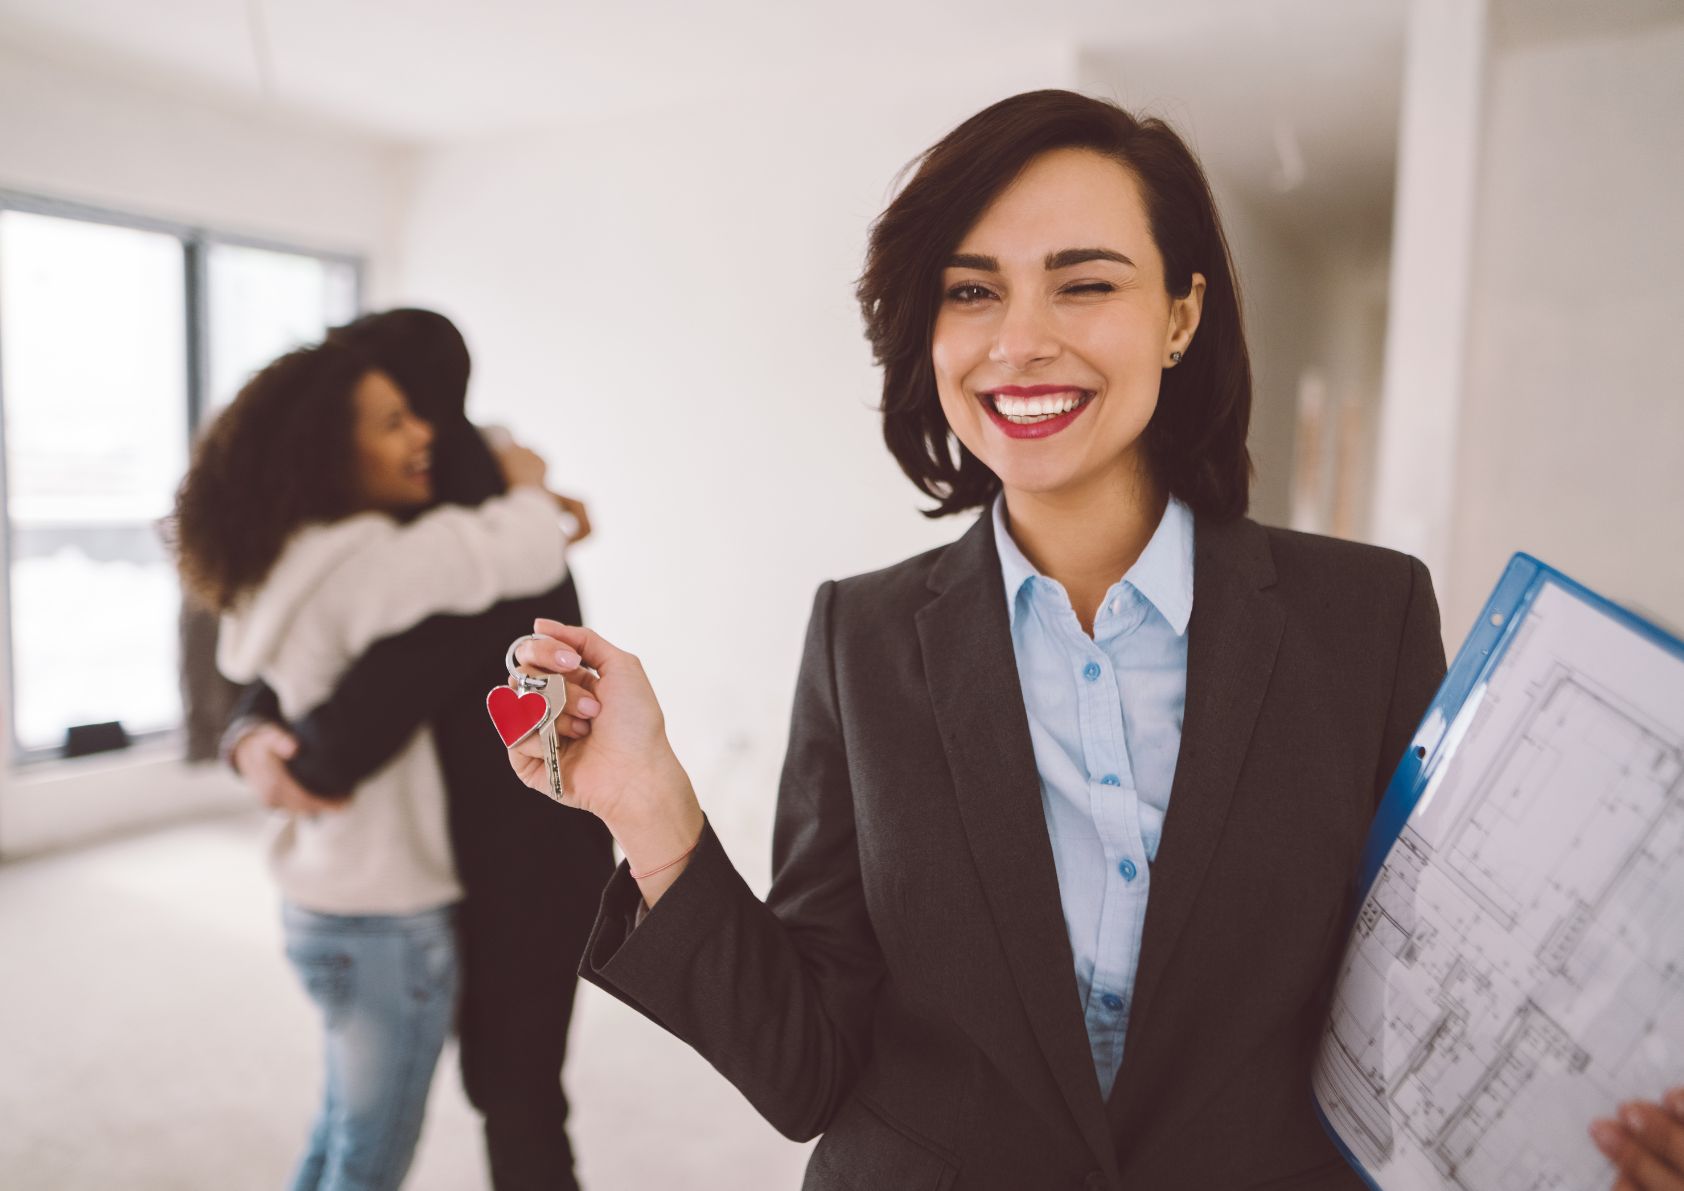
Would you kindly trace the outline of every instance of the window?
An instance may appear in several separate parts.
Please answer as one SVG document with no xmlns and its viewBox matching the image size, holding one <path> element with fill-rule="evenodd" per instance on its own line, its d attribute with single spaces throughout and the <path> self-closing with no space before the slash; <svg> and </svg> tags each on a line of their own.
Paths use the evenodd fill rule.
<svg viewBox="0 0 1684 1191">
<path fill-rule="evenodd" d="M 229 402 L 252 373 L 292 347 L 320 339 L 326 327 L 350 321 L 356 312 L 357 270 L 352 264 L 300 254 L 213 241 L 207 248 L 208 360 L 209 383 L 207 409 L 214 410 Z"/>
<path fill-rule="evenodd" d="M 186 465 L 197 410 L 219 408 L 267 360 L 355 316 L 360 268 L 350 259 L 246 244 L 197 231 L 0 195 L 0 407 L 7 598 L 10 728 L 17 758 L 43 757 L 60 749 L 71 726 L 118 720 L 131 736 L 169 731 L 181 718 L 177 651 L 180 590 L 158 531 Z"/>
</svg>

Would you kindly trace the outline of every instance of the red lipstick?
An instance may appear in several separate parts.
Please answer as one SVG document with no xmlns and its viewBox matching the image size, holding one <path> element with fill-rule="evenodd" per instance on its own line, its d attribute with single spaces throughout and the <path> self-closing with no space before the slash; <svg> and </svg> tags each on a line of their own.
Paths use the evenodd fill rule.
<svg viewBox="0 0 1684 1191">
<path fill-rule="evenodd" d="M 1044 439 L 1060 432 L 1073 424 L 1092 403 L 1095 393 L 1068 385 L 1039 385 L 1035 386 L 999 386 L 979 393 L 978 399 L 995 427 L 1007 436 L 1016 439 Z M 1031 423 L 1019 423 L 1011 421 L 998 412 L 993 396 L 1024 397 L 1044 396 L 1058 393 L 1075 393 L 1080 395 L 1079 403 L 1072 409 L 1060 415 Z"/>
</svg>

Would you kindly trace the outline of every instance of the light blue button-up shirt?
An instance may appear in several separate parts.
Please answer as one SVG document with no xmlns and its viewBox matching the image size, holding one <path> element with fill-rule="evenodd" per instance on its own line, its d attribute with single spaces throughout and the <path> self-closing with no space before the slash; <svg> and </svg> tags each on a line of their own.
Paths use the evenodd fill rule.
<svg viewBox="0 0 1684 1191">
<path fill-rule="evenodd" d="M 1102 1093 L 1108 1093 L 1121 1064 L 1155 856 L 1167 809 L 1180 741 L 1185 704 L 1188 624 L 1193 600 L 1193 516 L 1185 504 L 1171 498 L 1154 534 L 1133 566 L 1109 589 L 1095 619 L 1093 638 L 1083 632 L 1063 585 L 1038 573 L 1008 533 L 1003 496 L 995 501 L 993 516 L 1013 642 L 1086 1027 Z"/>
</svg>

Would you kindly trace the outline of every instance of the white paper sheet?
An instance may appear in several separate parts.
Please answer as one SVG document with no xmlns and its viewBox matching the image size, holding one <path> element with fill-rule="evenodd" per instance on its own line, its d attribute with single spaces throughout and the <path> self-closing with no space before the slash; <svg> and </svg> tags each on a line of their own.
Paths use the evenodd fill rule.
<svg viewBox="0 0 1684 1191">
<path fill-rule="evenodd" d="M 1385 1190 L 1459 1188 L 1469 1191 L 1605 1191 L 1611 1168 L 1587 1137 L 1587 1125 L 1633 1095 L 1651 1098 L 1684 1079 L 1684 660 L 1554 583 L 1544 583 L 1486 684 L 1476 687 L 1448 725 L 1444 754 L 1361 907 L 1345 957 L 1315 1076 L 1316 1094 L 1329 1121 L 1375 1184 Z"/>
</svg>

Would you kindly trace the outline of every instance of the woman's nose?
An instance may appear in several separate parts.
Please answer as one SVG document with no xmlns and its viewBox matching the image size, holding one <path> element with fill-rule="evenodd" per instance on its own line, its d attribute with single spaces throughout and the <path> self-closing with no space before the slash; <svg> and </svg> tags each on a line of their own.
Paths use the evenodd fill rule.
<svg viewBox="0 0 1684 1191">
<path fill-rule="evenodd" d="M 1022 300 L 1006 303 L 990 352 L 990 361 L 1021 372 L 1055 358 L 1060 350 L 1044 305 L 1035 301 Z"/>
</svg>

